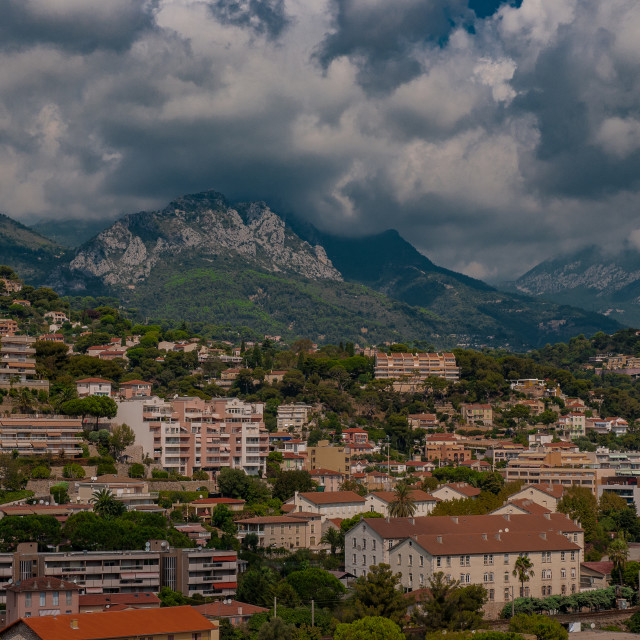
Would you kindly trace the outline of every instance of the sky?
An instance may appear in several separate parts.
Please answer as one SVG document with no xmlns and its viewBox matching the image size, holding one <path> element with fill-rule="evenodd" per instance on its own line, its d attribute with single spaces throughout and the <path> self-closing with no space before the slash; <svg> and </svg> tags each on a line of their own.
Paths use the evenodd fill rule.
<svg viewBox="0 0 640 640">
<path fill-rule="evenodd" d="M 303 217 L 322 229 L 345 235 L 360 235 L 394 228 L 436 263 L 489 281 L 512 280 L 543 259 L 594 243 L 611 250 L 640 243 L 640 1 L 629 0 L 369 0 L 3 0 L 0 27 L 0 211 L 26 223 L 44 219 L 112 219 L 124 213 L 160 208 L 179 195 L 215 188 L 232 200 L 265 200 L 275 212 Z"/>
</svg>

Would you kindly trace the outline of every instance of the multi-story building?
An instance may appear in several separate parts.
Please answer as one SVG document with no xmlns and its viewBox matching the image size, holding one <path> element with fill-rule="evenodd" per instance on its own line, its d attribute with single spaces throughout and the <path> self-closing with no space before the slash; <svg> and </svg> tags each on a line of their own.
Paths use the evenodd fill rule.
<svg viewBox="0 0 640 640">
<path fill-rule="evenodd" d="M 72 457 L 83 453 L 78 436 L 83 432 L 82 419 L 65 416 L 51 416 L 41 417 L 24 415 L 22 416 L 0 417 L 0 453 L 11 453 L 16 450 L 20 455 L 41 455 L 45 454 L 56 455 L 62 454 L 68 457 Z"/>
<path fill-rule="evenodd" d="M 310 471 L 311 478 L 321 487 L 324 492 L 334 492 L 339 490 L 345 478 L 343 474 L 332 470 L 319 468 L 321 469 L 314 469 Z"/>
<path fill-rule="evenodd" d="M 573 440 L 580 437 L 584 437 L 586 434 L 586 419 L 584 413 L 573 412 L 558 418 L 558 426 L 564 430 L 565 435 Z"/>
<path fill-rule="evenodd" d="M 150 397 L 151 395 L 152 383 L 139 380 L 132 380 L 120 383 L 119 394 L 122 399 L 126 399 Z"/>
<path fill-rule="evenodd" d="M 18 326 L 17 322 L 12 319 L 0 319 L 0 338 L 11 337 L 15 336 L 18 330 Z"/>
<path fill-rule="evenodd" d="M 0 388 L 25 387 L 37 390 L 49 391 L 49 381 L 37 379 L 35 358 L 31 357 L 35 355 L 35 349 L 33 345 L 37 339 L 30 336 L 16 336 L 8 335 L 2 337 L 0 349 Z"/>
<path fill-rule="evenodd" d="M 602 434 L 611 433 L 617 436 L 625 435 L 628 432 L 629 426 L 628 422 L 622 418 L 618 417 L 610 417 L 606 418 L 597 418 L 590 421 L 590 427 L 595 431 Z"/>
<path fill-rule="evenodd" d="M 23 286 L 20 281 L 14 280 L 4 277 L 0 277 L 0 282 L 4 287 L 4 291 L 7 293 L 16 293 L 21 291 Z"/>
<path fill-rule="evenodd" d="M 6 624 L 9 625 L 19 618 L 47 616 L 75 613 L 79 613 L 79 587 L 72 582 L 60 580 L 52 577 L 32 578 L 12 583 L 6 587 Z"/>
<path fill-rule="evenodd" d="M 105 396 L 110 397 L 112 390 L 112 381 L 99 378 L 86 378 L 76 381 L 76 390 L 79 398 L 90 396 Z"/>
<path fill-rule="evenodd" d="M 436 414 L 428 413 L 421 413 L 419 414 L 411 414 L 407 416 L 408 422 L 411 429 L 424 429 L 426 430 L 439 428 L 440 424 Z"/>
<path fill-rule="evenodd" d="M 532 534 L 544 540 L 542 533 L 558 545 L 558 551 L 570 551 L 563 561 L 571 561 L 576 569 L 575 584 L 579 585 L 579 564 L 583 559 L 584 533 L 580 526 L 563 513 L 548 513 L 540 515 L 525 514 L 519 515 L 443 516 L 433 516 L 410 518 L 381 518 L 363 519 L 345 534 L 345 571 L 357 576 L 366 575 L 370 567 L 382 563 L 390 564 L 394 570 L 401 570 L 403 565 L 402 558 L 398 566 L 397 553 L 401 543 L 426 535 L 435 540 L 442 552 L 433 556 L 442 558 L 440 567 L 435 562 L 435 569 L 447 573 L 447 556 L 459 565 L 459 556 L 464 554 L 466 567 L 466 556 L 472 554 L 452 546 L 447 553 L 447 540 L 452 539 L 464 541 L 466 535 L 471 540 L 472 536 L 480 537 L 479 541 L 488 542 L 490 538 L 495 540 L 495 534 Z M 513 565 L 518 554 L 534 550 L 523 543 L 520 549 L 509 552 L 509 572 L 513 570 Z M 411 581 L 407 574 L 405 586 L 420 587 L 419 574 Z M 415 557 L 416 569 L 420 568 L 419 558 Z M 564 538 L 564 542 L 554 537 L 559 534 Z M 570 571 L 564 578 L 571 580 L 572 576 Z M 442 544 L 437 541 L 436 536 L 442 536 Z M 452 574 L 453 579 L 459 579 L 458 575 Z M 503 598 L 504 591 L 496 596 Z M 483 535 L 487 535 L 487 540 L 482 540 Z"/>
<path fill-rule="evenodd" d="M 389 517 L 389 508 L 391 504 L 395 499 L 395 493 L 391 491 L 376 491 L 366 495 L 366 510 L 379 513 L 386 517 Z M 412 490 L 409 494 L 415 508 L 414 516 L 419 517 L 428 515 L 435 507 L 439 501 L 437 498 L 421 490 Z"/>
<path fill-rule="evenodd" d="M 234 521 L 238 527 L 238 537 L 241 541 L 249 534 L 255 534 L 258 538 L 260 547 L 282 548 L 295 550 L 305 548 L 315 551 L 327 548 L 320 540 L 327 529 L 335 526 L 321 514 L 305 512 L 293 512 L 289 515 L 257 517 Z"/>
<path fill-rule="evenodd" d="M 433 461 L 437 460 L 440 462 L 451 463 L 455 465 L 467 461 L 471 460 L 471 451 L 465 448 L 463 444 L 453 442 L 444 444 L 436 443 L 431 443 L 427 441 L 425 445 L 425 455 L 428 461 Z"/>
<path fill-rule="evenodd" d="M 90 503 L 94 493 L 103 490 L 108 490 L 129 509 L 134 509 L 138 507 L 157 504 L 158 492 L 149 492 L 149 485 L 146 480 L 110 475 L 105 475 L 92 479 L 79 480 L 74 483 L 74 490 L 80 503 Z"/>
<path fill-rule="evenodd" d="M 278 407 L 277 418 L 277 430 L 286 430 L 292 427 L 295 431 L 299 431 L 309 423 L 309 417 L 313 407 L 300 403 L 294 404 L 283 404 Z"/>
<path fill-rule="evenodd" d="M 202 470 L 214 472 L 226 467 L 244 469 L 248 474 L 255 475 L 264 470 L 269 450 L 269 436 L 263 421 L 263 403 L 246 403 L 235 398 L 215 398 L 208 402 L 197 397 L 182 397 L 167 401 L 154 397 L 118 401 L 117 420 L 129 424 L 136 434 L 136 443 L 142 446 L 162 468 L 191 476 L 194 470 Z"/>
<path fill-rule="evenodd" d="M 469 424 L 481 424 L 487 426 L 491 425 L 493 422 L 493 412 L 490 404 L 461 404 L 461 414 L 464 421 Z"/>
<path fill-rule="evenodd" d="M 516 597 L 547 597 L 553 595 L 566 595 L 580 591 L 580 576 L 581 546 L 554 530 L 514 531 L 507 527 L 499 530 L 493 529 L 483 532 L 438 533 L 420 534 L 406 539 L 390 550 L 390 563 L 394 572 L 401 573 L 401 583 L 407 591 L 424 588 L 435 573 L 442 572 L 447 580 L 458 580 L 465 585 L 474 584 L 483 586 L 487 590 L 488 603 L 500 606 Z M 523 587 L 513 575 L 516 559 L 525 554 L 532 562 L 532 574 Z"/>
<path fill-rule="evenodd" d="M 425 380 L 430 377 L 440 377 L 452 381 L 459 381 L 459 371 L 454 354 L 450 353 L 422 353 L 418 354 L 406 353 L 393 353 L 389 354 L 377 353 L 375 359 L 375 377 L 379 379 L 393 379 L 405 377 L 412 379 Z"/>
<path fill-rule="evenodd" d="M 431 492 L 431 495 L 441 501 L 446 501 L 473 498 L 477 498 L 481 491 L 477 488 L 470 485 L 464 482 L 458 482 L 456 483 L 450 483 L 441 485 Z"/>
<path fill-rule="evenodd" d="M 0 553 L 0 582 L 3 584 L 36 578 L 51 577 L 72 582 L 78 586 L 81 594 L 158 592 L 164 585 L 185 595 L 222 596 L 233 595 L 237 586 L 237 553 L 233 551 L 219 551 L 214 549 L 198 548 L 177 549 L 170 547 L 167 541 L 151 540 L 146 550 L 130 551 L 98 551 L 38 552 L 37 543 L 20 543 L 15 553 Z M 6 602 L 5 586 L 0 586 L 0 602 Z"/>
<path fill-rule="evenodd" d="M 350 457 L 345 446 L 332 446 L 328 440 L 323 440 L 318 442 L 316 446 L 307 448 L 307 470 L 319 468 L 332 470 L 344 474 L 348 477 L 350 474 Z"/>
<path fill-rule="evenodd" d="M 326 518 L 340 518 L 345 519 L 366 511 L 366 502 L 365 498 L 352 491 L 322 492 L 296 492 L 293 497 L 286 501 L 283 505 L 289 505 L 293 506 L 292 512 L 317 513 L 322 515 Z"/>
<path fill-rule="evenodd" d="M 529 500 L 553 512 L 557 511 L 558 504 L 562 498 L 564 493 L 564 489 L 563 485 L 557 484 L 532 484 L 524 486 L 517 492 L 508 497 L 508 502 L 524 500 Z"/>
</svg>

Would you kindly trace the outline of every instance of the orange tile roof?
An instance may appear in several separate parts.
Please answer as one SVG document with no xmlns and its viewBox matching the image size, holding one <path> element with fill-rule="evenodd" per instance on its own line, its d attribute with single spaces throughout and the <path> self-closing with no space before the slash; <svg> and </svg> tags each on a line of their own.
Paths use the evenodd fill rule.
<svg viewBox="0 0 640 640">
<path fill-rule="evenodd" d="M 87 378 L 85 379 L 78 380 L 77 379 L 76 384 L 83 383 L 103 383 L 112 384 L 112 381 L 110 380 L 98 378 Z"/>
<path fill-rule="evenodd" d="M 535 514 L 539 514 L 550 513 L 550 510 L 541 505 L 538 504 L 531 500 L 527 499 L 515 499 L 506 504 L 513 504 L 518 507 L 522 510 L 528 513 Z"/>
<path fill-rule="evenodd" d="M 298 495 L 315 504 L 353 503 L 365 503 L 365 499 L 353 491 L 339 491 L 335 492 L 303 492 Z"/>
<path fill-rule="evenodd" d="M 416 502 L 439 502 L 439 499 L 421 490 L 412 490 L 410 493 L 410 497 Z M 386 503 L 392 502 L 396 496 L 395 492 L 391 491 L 377 491 L 371 493 Z"/>
<path fill-rule="evenodd" d="M 245 504 L 245 501 L 241 499 L 237 499 L 221 497 L 219 498 L 205 498 L 193 500 L 191 504 L 205 505 L 210 504 L 234 504 L 238 505 Z"/>
<path fill-rule="evenodd" d="M 22 623 L 32 630 L 41 640 L 106 640 L 163 634 L 172 634 L 207 631 L 218 628 L 216 624 L 206 618 L 190 606 L 144 609 L 110 612 L 103 612 L 23 618 L 13 623 L 6 628 Z M 78 628 L 72 628 L 72 621 L 76 621 Z"/>
<path fill-rule="evenodd" d="M 220 601 L 194 606 L 194 609 L 203 615 L 209 617 L 225 617 L 248 616 L 269 611 L 270 609 L 250 604 L 232 600 L 228 603 Z"/>
<path fill-rule="evenodd" d="M 437 490 L 447 487 L 461 494 L 471 497 L 479 495 L 481 492 L 481 490 L 466 483 L 461 482 L 459 483 L 449 483 L 438 488 Z"/>
<path fill-rule="evenodd" d="M 81 594 L 79 597 L 79 606 L 103 606 L 119 604 L 124 605 L 153 604 L 159 606 L 161 601 L 156 594 L 148 592 L 143 592 L 139 593 L 122 593 L 100 594 Z"/>
</svg>

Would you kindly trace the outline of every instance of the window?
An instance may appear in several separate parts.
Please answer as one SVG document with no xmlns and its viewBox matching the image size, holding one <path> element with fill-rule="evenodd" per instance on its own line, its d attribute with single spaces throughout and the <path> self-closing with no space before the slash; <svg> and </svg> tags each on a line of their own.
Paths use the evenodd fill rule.
<svg viewBox="0 0 640 640">
<path fill-rule="evenodd" d="M 464 566 L 465 564 L 465 556 L 461 555 L 460 558 L 460 566 Z"/>
<path fill-rule="evenodd" d="M 32 596 L 30 592 L 26 592 L 25 595 L 25 606 L 30 607 L 31 605 L 31 598 Z"/>
<path fill-rule="evenodd" d="M 46 602 L 46 592 L 40 592 L 40 605 L 41 607 L 45 606 Z"/>
<path fill-rule="evenodd" d="M 422 574 L 419 574 L 419 580 L 421 585 L 425 584 L 424 583 L 424 574 L 420 573 Z"/>
<path fill-rule="evenodd" d="M 366 566 L 367 562 L 366 564 L 366 554 L 363 554 L 362 557 L 362 564 Z"/>
<path fill-rule="evenodd" d="M 506 553 L 504 555 L 504 564 L 509 564 L 509 555 L 510 554 Z"/>
<path fill-rule="evenodd" d="M 451 558 L 452 557 L 448 556 L 446 558 L 446 565 L 447 567 L 451 567 Z"/>
<path fill-rule="evenodd" d="M 560 559 L 562 560 L 560 561 L 565 561 L 565 553 L 563 550 L 560 555 L 561 555 Z"/>
<path fill-rule="evenodd" d="M 59 592 L 55 591 L 53 592 L 52 593 L 52 605 L 54 606 L 58 606 L 59 604 Z"/>
<path fill-rule="evenodd" d="M 566 570 L 567 569 L 563 568 L 561 570 L 561 578 L 566 578 Z"/>
<path fill-rule="evenodd" d="M 366 550 L 367 545 L 365 544 L 367 543 L 366 539 L 363 538 L 362 545 L 362 549 L 365 550 Z"/>
<path fill-rule="evenodd" d="M 579 534 L 575 533 L 573 535 L 573 541 L 577 543 L 578 541 L 578 535 Z"/>
<path fill-rule="evenodd" d="M 372 540 L 372 550 L 375 551 L 376 549 L 376 540 Z"/>
<path fill-rule="evenodd" d="M 493 563 L 493 554 L 485 554 L 484 557 L 484 565 L 492 565 Z"/>
<path fill-rule="evenodd" d="M 398 554 L 397 559 L 397 564 L 400 565 L 401 563 L 401 554 Z"/>
<path fill-rule="evenodd" d="M 575 568 L 572 568 L 571 571 L 571 577 L 573 580 L 576 576 L 576 572 Z"/>
<path fill-rule="evenodd" d="M 441 567 L 441 557 L 437 556 L 439 557 L 436 557 L 436 567 Z M 422 556 L 421 557 L 422 559 Z"/>
<path fill-rule="evenodd" d="M 424 557 L 421 555 L 419 556 L 420 560 L 420 567 L 423 567 L 424 565 Z M 438 566 L 440 566 L 439 564 Z"/>
<path fill-rule="evenodd" d="M 413 574 L 411 573 L 409 573 L 409 583 L 412 584 L 413 580 Z"/>
<path fill-rule="evenodd" d="M 376 565 L 377 565 L 376 557 L 374 554 L 373 559 L 373 563 L 371 564 Z"/>
<path fill-rule="evenodd" d="M 468 554 L 466 557 L 466 566 L 470 566 L 470 557 Z"/>
<path fill-rule="evenodd" d="M 409 566 L 413 566 L 413 556 L 410 554 L 408 557 L 409 563 L 408 561 Z"/>
<path fill-rule="evenodd" d="M 508 583 L 510 578 L 509 577 L 510 575 L 508 571 L 506 572 L 504 572 L 504 582 L 507 583 Z"/>
<path fill-rule="evenodd" d="M 577 585 L 573 584 L 571 586 L 571 592 L 574 593 L 576 592 L 576 586 Z"/>
<path fill-rule="evenodd" d="M 490 589 L 489 592 L 489 600 L 492 601 L 495 599 L 495 591 L 494 589 Z"/>
<path fill-rule="evenodd" d="M 510 597 L 510 588 L 505 588 L 504 591 L 504 599 L 505 601 L 509 601 Z"/>
<path fill-rule="evenodd" d="M 357 544 L 356 538 L 354 536 L 353 541 L 353 548 L 356 548 Z"/>
<path fill-rule="evenodd" d="M 575 561 L 575 551 L 571 551 L 571 561 Z"/>
<path fill-rule="evenodd" d="M 353 554 L 353 564 L 356 564 L 357 561 L 356 554 Z"/>
</svg>

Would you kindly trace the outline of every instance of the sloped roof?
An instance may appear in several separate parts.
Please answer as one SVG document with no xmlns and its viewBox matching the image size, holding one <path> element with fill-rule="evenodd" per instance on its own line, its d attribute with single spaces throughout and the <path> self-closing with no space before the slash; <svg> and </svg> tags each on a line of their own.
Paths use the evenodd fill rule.
<svg viewBox="0 0 640 640">
<path fill-rule="evenodd" d="M 527 513 L 539 515 L 552 512 L 544 506 L 540 505 L 533 501 L 525 498 L 526 499 L 520 499 L 512 500 L 506 503 L 503 507 L 507 504 L 512 504 L 516 506 L 523 511 Z"/>
<path fill-rule="evenodd" d="M 244 616 L 267 612 L 269 609 L 251 604 L 240 602 L 232 599 L 228 604 L 223 601 L 213 602 L 192 607 L 197 611 L 203 615 L 209 617 L 233 617 L 241 615 Z"/>
<path fill-rule="evenodd" d="M 16 592 L 39 591 L 58 591 L 79 590 L 78 585 L 72 582 L 66 581 L 53 577 L 36 577 L 19 581 L 6 587 L 7 590 Z"/>
<path fill-rule="evenodd" d="M 598 561 L 596 562 L 582 562 L 581 566 L 603 575 L 603 576 L 610 575 L 613 568 L 613 562 L 609 561 Z"/>
<path fill-rule="evenodd" d="M 448 483 L 437 488 L 434 492 L 441 490 L 447 487 L 459 493 L 468 497 L 476 496 L 480 494 L 481 490 L 466 483 L 462 482 L 456 483 Z"/>
<path fill-rule="evenodd" d="M 41 640 L 100 640 L 126 638 L 159 634 L 175 634 L 189 632 L 207 631 L 217 628 L 216 624 L 206 618 L 190 606 L 144 609 L 136 609 L 124 611 L 75 614 L 22 618 L 5 629 L 21 623 L 29 627 Z M 76 624 L 77 628 L 72 627 L 72 622 Z"/>
<path fill-rule="evenodd" d="M 440 500 L 428 493 L 418 489 L 415 489 L 410 492 L 410 497 L 416 502 L 439 502 Z M 375 491 L 370 494 L 387 503 L 392 502 L 396 496 L 395 492 L 391 491 Z"/>
<path fill-rule="evenodd" d="M 79 601 L 80 606 L 96 606 L 119 605 L 130 605 L 151 604 L 159 606 L 161 601 L 156 594 L 148 592 L 143 592 L 139 593 L 122 593 L 100 594 L 80 594 Z"/>
<path fill-rule="evenodd" d="M 365 503 L 365 499 L 353 491 L 338 491 L 336 492 L 304 492 L 299 494 L 299 496 L 315 504 L 321 505 L 322 504 L 347 503 Z"/>
</svg>

